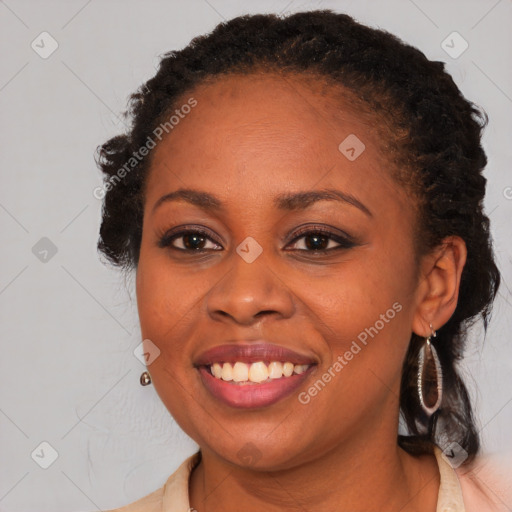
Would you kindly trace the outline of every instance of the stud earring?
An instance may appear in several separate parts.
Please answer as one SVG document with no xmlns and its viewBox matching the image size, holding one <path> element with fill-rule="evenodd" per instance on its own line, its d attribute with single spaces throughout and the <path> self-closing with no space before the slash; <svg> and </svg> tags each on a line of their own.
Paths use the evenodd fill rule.
<svg viewBox="0 0 512 512">
<path fill-rule="evenodd" d="M 428 416 L 432 416 L 440 407 L 442 400 L 442 390 L 443 386 L 442 379 L 442 370 L 440 361 L 436 350 L 430 339 L 436 338 L 436 332 L 430 323 L 431 334 L 426 338 L 424 343 L 419 352 L 419 358 L 417 382 L 419 399 L 421 407 Z M 434 397 L 432 391 L 432 387 L 427 385 L 435 374 L 436 392 Z"/>
<path fill-rule="evenodd" d="M 141 374 L 140 379 L 140 383 L 142 386 L 146 386 L 152 383 L 151 377 L 148 371 L 145 371 Z"/>
</svg>

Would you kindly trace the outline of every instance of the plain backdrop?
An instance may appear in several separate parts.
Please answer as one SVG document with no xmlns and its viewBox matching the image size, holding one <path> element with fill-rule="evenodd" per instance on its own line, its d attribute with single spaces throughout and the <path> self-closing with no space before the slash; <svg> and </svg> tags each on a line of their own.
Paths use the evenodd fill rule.
<svg viewBox="0 0 512 512">
<path fill-rule="evenodd" d="M 122 116 L 129 94 L 154 74 L 161 53 L 184 47 L 192 37 L 211 31 L 217 23 L 245 13 L 268 12 L 281 13 L 327 8 L 350 14 L 363 23 L 388 30 L 421 49 L 432 60 L 442 60 L 464 94 L 486 110 L 490 119 L 484 140 L 489 159 L 486 209 L 491 219 L 495 250 L 504 279 L 485 342 L 480 329 L 475 330 L 463 367 L 474 402 L 486 453 L 512 454 L 512 350 L 510 340 L 512 305 L 512 187 L 510 135 L 512 131 L 512 3 L 507 0 L 460 0 L 314 1 L 264 0 L 256 2 L 235 0 L 139 1 L 85 0 L 49 1 L 6 0 L 0 2 L 0 37 L 3 61 L 0 70 L 1 151 L 0 222 L 1 231 L 0 302 L 2 350 L 0 360 L 0 511 L 70 512 L 102 510 L 126 504 L 158 488 L 196 446 L 171 419 L 152 387 L 140 387 L 139 377 L 144 368 L 133 352 L 141 341 L 132 280 L 101 264 L 96 249 L 101 203 L 92 193 L 102 182 L 93 158 L 95 147 L 124 129 Z M 445 39 L 455 48 L 447 54 Z M 467 43 L 469 47 L 460 55 L 455 56 Z"/>
</svg>

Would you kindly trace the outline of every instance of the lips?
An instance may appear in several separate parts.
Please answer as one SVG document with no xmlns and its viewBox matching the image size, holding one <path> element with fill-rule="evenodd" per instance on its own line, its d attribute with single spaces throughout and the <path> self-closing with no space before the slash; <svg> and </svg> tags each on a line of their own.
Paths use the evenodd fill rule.
<svg viewBox="0 0 512 512">
<path fill-rule="evenodd" d="M 202 353 L 194 362 L 194 366 L 198 367 L 203 366 L 208 366 L 214 363 L 222 363 L 226 362 L 233 363 L 240 361 L 248 364 L 263 361 L 288 361 L 296 365 L 302 364 L 307 365 L 312 365 L 318 363 L 314 357 L 305 355 L 279 345 L 259 341 L 254 343 L 243 342 L 235 344 L 227 344 L 214 347 Z"/>
<path fill-rule="evenodd" d="M 199 372 L 201 381 L 207 391 L 216 399 L 228 406 L 241 409 L 260 408 L 269 406 L 291 395 L 314 370 L 317 364 L 317 360 L 313 356 L 309 356 L 281 346 L 260 341 L 255 343 L 242 342 L 214 347 L 204 352 L 194 361 L 194 365 Z M 248 382 L 237 382 L 236 374 L 229 382 L 211 374 L 213 364 L 218 368 L 222 365 L 230 367 L 232 364 L 240 366 L 250 365 L 254 363 L 285 362 L 289 365 L 292 364 L 300 373 L 295 373 L 269 378 L 260 383 Z"/>
</svg>

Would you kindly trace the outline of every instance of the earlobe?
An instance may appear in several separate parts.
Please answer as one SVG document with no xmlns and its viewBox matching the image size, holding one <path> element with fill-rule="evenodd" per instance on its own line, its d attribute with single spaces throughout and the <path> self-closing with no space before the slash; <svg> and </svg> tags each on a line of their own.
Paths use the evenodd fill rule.
<svg viewBox="0 0 512 512">
<path fill-rule="evenodd" d="M 434 329 L 438 329 L 448 321 L 456 309 L 462 272 L 466 261 L 467 253 L 466 245 L 463 239 L 457 236 L 446 237 L 430 254 L 425 256 L 421 264 L 421 278 L 418 287 L 418 303 L 412 326 L 413 331 L 420 336 L 424 337 L 430 334 L 430 324 L 434 325 Z"/>
</svg>

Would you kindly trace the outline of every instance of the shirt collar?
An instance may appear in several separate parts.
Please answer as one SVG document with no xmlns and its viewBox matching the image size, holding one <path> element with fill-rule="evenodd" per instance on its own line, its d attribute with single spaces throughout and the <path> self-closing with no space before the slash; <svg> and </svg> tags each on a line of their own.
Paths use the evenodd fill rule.
<svg viewBox="0 0 512 512">
<path fill-rule="evenodd" d="M 201 452 L 198 451 L 183 462 L 168 480 L 164 487 L 163 504 L 163 510 L 166 512 L 187 512 L 191 510 L 189 498 L 189 484 L 190 476 L 193 470 L 199 463 L 201 459 Z M 435 446 L 434 453 L 438 464 L 440 475 L 440 485 L 436 512 L 465 512 L 461 488 L 458 477 L 454 469 L 447 460 L 439 447 Z"/>
</svg>

